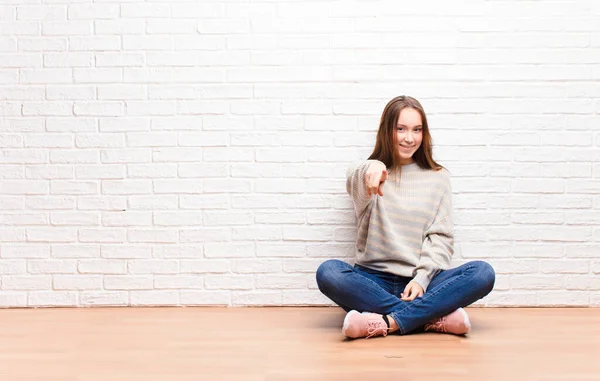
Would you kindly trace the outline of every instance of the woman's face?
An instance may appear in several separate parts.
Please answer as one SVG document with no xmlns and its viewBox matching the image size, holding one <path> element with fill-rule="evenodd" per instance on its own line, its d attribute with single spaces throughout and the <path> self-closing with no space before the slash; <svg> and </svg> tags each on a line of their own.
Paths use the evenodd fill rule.
<svg viewBox="0 0 600 381">
<path fill-rule="evenodd" d="M 422 120 L 419 112 L 412 108 L 405 108 L 401 110 L 396 126 L 398 147 L 401 158 L 401 164 L 409 164 L 415 162 L 412 158 L 413 155 L 421 145 L 423 137 L 423 133 Z"/>
</svg>

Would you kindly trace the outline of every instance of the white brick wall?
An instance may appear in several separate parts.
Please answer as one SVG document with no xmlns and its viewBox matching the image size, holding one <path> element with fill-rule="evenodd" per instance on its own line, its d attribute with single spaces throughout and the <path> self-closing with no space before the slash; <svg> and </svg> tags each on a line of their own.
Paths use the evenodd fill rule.
<svg viewBox="0 0 600 381">
<path fill-rule="evenodd" d="M 480 258 L 493 264 L 497 272 L 496 290 L 477 305 L 504 306 L 600 306 L 600 47 L 600 0 L 419 2 L 375 1 L 230 1 L 147 2 L 136 0 L 89 3 L 65 0 L 7 1 L 0 8 L 0 307 L 134 305 L 329 305 L 316 287 L 314 271 L 326 258 L 352 259 L 355 234 L 352 207 L 343 182 L 347 164 L 370 154 L 383 105 L 393 97 L 405 93 L 420 98 L 429 116 L 437 159 L 452 171 L 457 240 L 455 264 Z"/>
</svg>

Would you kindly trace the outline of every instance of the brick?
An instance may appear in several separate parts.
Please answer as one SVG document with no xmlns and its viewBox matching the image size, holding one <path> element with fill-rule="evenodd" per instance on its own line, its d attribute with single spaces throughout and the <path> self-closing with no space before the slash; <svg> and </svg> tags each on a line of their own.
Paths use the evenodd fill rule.
<svg viewBox="0 0 600 381">
<path fill-rule="evenodd" d="M 134 149 L 128 148 L 130 149 L 105 149 L 101 150 L 100 155 L 102 163 L 143 163 L 152 161 L 152 151 L 147 148 L 138 148 Z"/>
<path fill-rule="evenodd" d="M 171 14 L 171 7 L 167 4 L 158 4 L 148 3 L 142 4 L 137 3 L 133 4 L 121 4 L 121 17 L 126 18 L 158 18 L 163 19 L 167 15 Z"/>
<path fill-rule="evenodd" d="M 153 189 L 155 194 L 197 194 L 202 193 L 202 183 L 196 180 L 178 179 L 173 179 L 171 180 L 153 180 Z"/>
<path fill-rule="evenodd" d="M 153 246 L 152 253 L 155 258 L 199 258 L 203 257 L 203 245 L 177 245 L 175 246 Z"/>
<path fill-rule="evenodd" d="M 19 5 L 17 8 L 17 20 L 34 20 L 38 21 L 49 20 L 66 20 L 67 12 L 67 7 L 64 5 Z"/>
<path fill-rule="evenodd" d="M 61 226 L 100 226 L 100 217 L 98 213 L 94 212 L 84 212 L 80 211 L 74 212 L 69 211 L 67 212 L 52 212 L 50 215 L 50 221 L 52 225 Z"/>
<path fill-rule="evenodd" d="M 215 275 L 209 274 L 205 276 L 205 288 L 211 290 L 217 289 L 240 290 L 248 290 L 254 288 L 254 279 L 252 275 Z"/>
<path fill-rule="evenodd" d="M 109 195 L 126 195 L 147 194 L 151 193 L 152 185 L 151 180 L 133 180 L 127 179 L 125 180 L 106 180 L 102 182 L 102 193 Z"/>
<path fill-rule="evenodd" d="M 14 149 L 0 149 L 0 164 L 29 164 L 48 163 L 48 154 L 46 150 L 40 150 L 30 149 L 26 150 Z"/>
<path fill-rule="evenodd" d="M 55 36 L 83 35 L 91 35 L 93 31 L 93 27 L 91 23 L 79 21 L 70 21 L 66 22 L 62 21 L 48 21 L 42 23 L 42 35 Z"/>
<path fill-rule="evenodd" d="M 19 259 L 24 258 L 46 258 L 50 257 L 50 246 L 42 244 L 30 245 L 31 244 L 21 245 L 6 244 L 1 248 L 2 258 L 15 258 Z"/>
<path fill-rule="evenodd" d="M 181 212 L 154 212 L 153 221 L 155 226 L 176 226 L 189 227 L 198 226 L 202 225 L 202 214 L 198 212 Z"/>
<path fill-rule="evenodd" d="M 152 248 L 148 246 L 116 245 L 117 246 L 107 245 L 103 245 L 101 248 L 101 255 L 103 258 L 120 259 L 141 259 L 150 258 L 152 255 Z"/>
<path fill-rule="evenodd" d="M 177 242 L 178 236 L 178 232 L 175 230 L 162 230 L 156 229 L 142 230 L 138 230 L 130 229 L 128 232 L 128 241 L 135 243 L 173 243 Z"/>
<path fill-rule="evenodd" d="M 256 288 L 259 289 L 301 289 L 306 287 L 307 283 L 306 276 L 302 275 L 292 275 L 288 274 L 282 275 L 256 275 Z"/>
<path fill-rule="evenodd" d="M 196 161 L 198 162 L 202 161 L 202 151 L 196 148 L 192 149 L 188 148 L 155 148 L 152 153 L 152 160 L 155 162 L 192 162 Z"/>
<path fill-rule="evenodd" d="M 278 290 L 272 290 L 268 291 L 236 291 L 232 292 L 232 305 L 237 306 L 264 306 L 281 305 L 283 300 L 282 292 Z"/>
<path fill-rule="evenodd" d="M 101 259 L 95 260 L 83 260 L 79 261 L 78 265 L 78 269 L 81 274 L 122 274 L 127 272 L 127 261 L 114 259 L 115 260 Z"/>
<path fill-rule="evenodd" d="M 213 194 L 208 194 L 206 195 L 197 195 L 193 196 L 185 195 L 179 197 L 179 205 L 181 209 L 198 209 L 202 210 L 207 209 L 229 209 L 229 198 L 224 195 Z"/>
<path fill-rule="evenodd" d="M 282 269 L 282 265 L 281 260 L 273 259 L 240 259 L 232 261 L 232 271 L 236 273 L 245 274 L 268 273 L 280 273 Z"/>
<path fill-rule="evenodd" d="M 181 116 L 173 117 L 163 116 L 165 117 L 156 118 L 151 121 L 151 129 L 155 131 L 170 131 L 174 130 L 179 131 L 179 130 L 183 131 L 196 130 L 202 128 L 202 119 L 195 117 L 189 117 Z"/>
<path fill-rule="evenodd" d="M 130 274 L 175 274 L 179 272 L 179 265 L 178 261 L 174 260 L 166 260 L 133 260 L 129 261 L 128 268 Z"/>
<path fill-rule="evenodd" d="M 311 241 L 329 241 L 334 239 L 333 229 L 329 227 L 325 228 L 320 227 L 298 226 L 293 228 L 283 227 L 283 236 L 284 240 Z"/>
<path fill-rule="evenodd" d="M 92 132 L 96 130 L 97 123 L 94 119 L 82 118 L 69 118 L 68 120 L 62 119 L 58 119 L 48 118 L 46 122 L 47 130 L 50 132 Z M 54 87 L 47 87 L 47 96 L 61 91 L 60 88 Z M 70 91 L 74 88 L 69 86 L 68 91 Z M 92 93 L 93 95 L 93 88 Z"/>
<path fill-rule="evenodd" d="M 22 210 L 24 202 L 22 197 L 0 197 L 0 210 Z"/>
<path fill-rule="evenodd" d="M 13 274 L 21 274 L 27 272 L 27 261 L 21 259 L 15 260 L 7 260 L 5 256 L 0 263 L 0 274 L 4 275 Z"/>
<path fill-rule="evenodd" d="M 5 275 L 2 280 L 2 284 L 3 290 L 23 290 L 32 291 L 39 290 L 41 291 L 51 289 L 52 283 L 52 279 L 51 275 Z"/>
<path fill-rule="evenodd" d="M 37 68 L 35 69 L 25 69 L 21 70 L 21 77 L 20 82 L 23 84 L 47 84 L 68 83 L 72 83 L 72 73 L 70 69 L 62 68 L 45 69 Z M 44 49 L 47 50 L 64 50 L 61 45 L 52 49 Z"/>
<path fill-rule="evenodd" d="M 217 147 L 208 147 L 203 149 L 203 155 L 204 161 L 211 162 L 251 162 L 254 158 L 254 150 L 250 148 L 230 147 L 223 148 Z"/>
<path fill-rule="evenodd" d="M 0 307 L 26 307 L 27 303 L 27 293 L 25 292 L 0 291 Z"/>
<path fill-rule="evenodd" d="M 302 257 L 306 255 L 306 245 L 303 243 L 258 243 L 257 246 L 256 255 L 259 257 Z"/>
<path fill-rule="evenodd" d="M 79 242 L 105 243 L 122 243 L 126 241 L 126 229 L 105 229 L 99 228 L 97 229 L 79 229 Z"/>
<path fill-rule="evenodd" d="M 177 291 L 150 290 L 152 291 L 130 291 L 130 301 L 131 305 L 155 305 L 160 306 L 175 305 L 179 305 L 179 295 Z"/>
<path fill-rule="evenodd" d="M 354 244 L 329 243 L 325 244 L 321 243 L 312 243 L 307 245 L 305 250 L 306 256 L 310 257 L 339 258 L 343 258 L 354 257 L 356 249 Z"/>
<path fill-rule="evenodd" d="M 99 85 L 98 88 L 98 100 L 141 100 L 146 98 L 146 91 L 143 85 Z"/>
<path fill-rule="evenodd" d="M 492 293 L 486 297 L 486 305 L 492 307 L 498 306 L 509 307 L 529 307 L 537 305 L 536 292 L 503 291 L 502 291 Z"/>
<path fill-rule="evenodd" d="M 254 248 L 252 244 L 230 243 L 206 243 L 205 246 L 205 256 L 208 258 L 246 258 L 254 256 Z"/>
<path fill-rule="evenodd" d="M 53 258 L 71 258 L 75 259 L 84 258 L 96 258 L 100 257 L 100 247 L 95 245 L 88 245 L 79 243 L 74 245 L 52 245 L 51 252 Z"/>
<path fill-rule="evenodd" d="M 95 90 L 92 86 L 86 85 L 66 85 L 64 86 L 58 85 L 47 86 L 46 91 L 46 98 L 50 100 L 95 100 Z M 67 125 L 70 121 L 73 126 L 73 131 L 81 130 L 81 132 L 95 131 L 95 121 L 89 120 L 88 121 L 90 125 L 83 124 L 86 120 L 82 117 L 79 121 L 75 120 L 75 122 L 68 120 L 64 121 Z M 73 113 L 70 111 L 69 116 Z"/>
<path fill-rule="evenodd" d="M 87 116 L 110 117 L 116 117 L 124 115 L 124 106 L 122 102 L 111 102 L 108 101 L 104 102 L 75 102 L 74 107 L 74 114 L 77 116 Z"/>
<path fill-rule="evenodd" d="M 104 288 L 107 290 L 149 290 L 153 288 L 153 276 L 121 275 L 105 275 L 104 278 Z"/>
<path fill-rule="evenodd" d="M 217 228 L 209 228 L 203 227 L 200 229 L 189 229 L 181 230 L 179 236 L 180 242 L 184 243 L 205 242 L 220 242 L 229 241 L 231 238 L 231 234 L 229 229 Z"/>
<path fill-rule="evenodd" d="M 587 274 L 590 269 L 590 262 L 587 260 L 579 260 L 573 259 L 563 260 L 553 259 L 551 260 L 540 260 L 539 264 L 540 272 L 550 274 L 574 273 Z"/>
<path fill-rule="evenodd" d="M 15 226 L 42 225 L 48 225 L 49 219 L 47 214 L 37 213 L 4 213 L 0 215 L 0 225 Z"/>
<path fill-rule="evenodd" d="M 280 197 L 275 198 L 270 195 L 246 195 L 242 196 L 235 195 L 231 197 L 231 207 L 238 209 L 256 209 L 275 208 L 279 208 L 282 204 Z M 266 222 L 264 221 L 260 221 L 256 220 L 256 222 Z M 258 215 L 255 216 L 258 218 Z M 183 203 L 182 206 L 183 209 Z"/>
<path fill-rule="evenodd" d="M 589 306 L 590 294 L 582 291 L 542 291 L 538 292 L 537 297 L 537 302 L 539 305 L 548 306 L 558 307 L 563 306 Z"/>
<path fill-rule="evenodd" d="M 249 180 L 233 179 L 208 179 L 203 181 L 203 191 L 205 194 L 212 193 L 222 193 L 222 189 L 227 189 L 229 193 L 251 193 L 251 183 Z"/>
<path fill-rule="evenodd" d="M 49 180 L 56 179 L 72 179 L 74 176 L 74 171 L 72 166 L 60 165 L 30 165 L 25 168 L 26 173 L 26 177 L 30 179 L 45 179 Z"/>
<path fill-rule="evenodd" d="M 178 134 L 178 146 L 197 146 L 204 147 L 227 146 L 229 142 L 229 137 L 227 134 L 219 132 L 191 133 L 185 132 Z M 236 145 L 233 137 L 232 139 L 232 145 Z M 243 145 L 251 145 L 249 144 L 240 144 Z"/>
<path fill-rule="evenodd" d="M 229 291 L 186 291 L 180 291 L 180 301 L 182 305 L 191 305 L 214 306 L 229 306 L 231 303 L 231 296 Z"/>
<path fill-rule="evenodd" d="M 98 185 L 97 181 L 78 181 L 56 180 L 51 180 L 50 185 L 50 193 L 56 195 L 83 195 L 98 194 Z"/>
<path fill-rule="evenodd" d="M 123 179 L 125 176 L 125 166 L 121 165 L 115 165 L 105 164 L 103 165 L 93 165 L 77 166 L 75 169 L 75 176 L 80 179 Z"/>
<path fill-rule="evenodd" d="M 119 17 L 119 6 L 115 4 L 71 4 L 68 8 L 68 18 L 71 20 L 87 20 L 110 19 L 115 19 Z"/>
<path fill-rule="evenodd" d="M 102 287 L 102 275 L 53 275 L 53 286 L 54 290 L 96 290 Z"/>
<path fill-rule="evenodd" d="M 121 19 L 116 19 L 114 20 L 95 20 L 94 23 L 96 33 L 100 35 L 111 35 L 134 34 L 140 34 L 144 33 L 145 29 L 145 20 L 137 20 L 129 19 L 125 20 Z"/>
<path fill-rule="evenodd" d="M 127 204 L 127 199 L 123 196 L 81 196 L 77 198 L 77 208 L 81 210 L 118 211 L 125 211 Z"/>
<path fill-rule="evenodd" d="M 148 116 L 163 115 L 167 116 L 176 114 L 175 107 L 177 105 L 173 102 L 167 102 L 163 101 L 159 102 L 145 101 L 127 101 L 126 108 L 126 114 L 132 116 Z M 175 140 L 175 136 L 169 136 L 169 140 Z M 174 144 L 165 144 L 168 145 L 176 145 Z"/>
<path fill-rule="evenodd" d="M 151 19 L 147 20 L 147 24 L 146 31 L 149 34 L 189 34 L 195 32 L 197 23 L 193 20 L 171 20 L 162 18 L 160 19 Z M 139 17 L 139 13 L 137 13 L 136 17 Z"/>
<path fill-rule="evenodd" d="M 204 259 L 200 260 L 182 260 L 180 263 L 181 269 L 181 273 L 199 273 L 203 274 L 208 273 L 228 273 L 230 269 L 230 260 L 221 259 Z"/>
<path fill-rule="evenodd" d="M 258 241 L 279 241 L 283 238 L 282 234 L 281 227 L 270 225 L 253 225 L 255 226 L 239 227 L 232 227 L 232 241 L 249 241 L 253 240 Z"/>
<path fill-rule="evenodd" d="M 30 242 L 72 242 L 76 241 L 77 237 L 77 230 L 73 228 L 41 227 L 37 228 L 27 228 L 27 240 Z"/>
<path fill-rule="evenodd" d="M 68 291 L 67 292 L 57 291 L 38 291 L 34 292 L 28 292 L 28 299 L 27 303 L 28 307 L 72 307 L 77 305 L 77 293 Z"/>
<path fill-rule="evenodd" d="M 95 57 L 96 67 L 136 67 L 143 66 L 145 61 L 143 53 L 125 52 L 108 52 L 104 53 L 96 53 Z M 143 20 L 141 23 L 137 22 L 127 24 L 131 28 L 136 28 L 143 29 Z M 101 25 L 100 22 L 96 22 L 96 28 L 99 29 Z"/>
<path fill-rule="evenodd" d="M 121 227 L 134 226 L 152 226 L 152 212 L 124 211 L 115 211 L 113 212 L 104 212 L 102 215 L 102 225 L 110 227 L 116 227 L 123 226 Z"/>
<path fill-rule="evenodd" d="M 82 306 L 124 306 L 128 305 L 129 299 L 127 292 L 118 292 L 96 291 L 85 291 L 80 293 L 80 302 Z"/>
<path fill-rule="evenodd" d="M 125 118 L 111 119 L 101 119 L 99 122 L 99 130 L 102 132 L 116 132 L 139 131 L 148 131 L 150 128 L 150 120 L 147 118 L 123 117 Z"/>
<path fill-rule="evenodd" d="M 510 285 L 512 289 L 521 290 L 525 289 L 536 290 L 556 290 L 561 289 L 564 285 L 564 276 L 560 275 L 519 275 L 511 277 Z"/>
<path fill-rule="evenodd" d="M 135 210 L 169 210 L 177 207 L 177 197 L 173 196 L 128 196 L 129 202 L 129 208 Z"/>
<path fill-rule="evenodd" d="M 202 277 L 194 275 L 195 276 L 174 275 L 170 276 L 156 276 L 154 282 L 154 289 L 202 289 L 204 281 Z"/>
</svg>

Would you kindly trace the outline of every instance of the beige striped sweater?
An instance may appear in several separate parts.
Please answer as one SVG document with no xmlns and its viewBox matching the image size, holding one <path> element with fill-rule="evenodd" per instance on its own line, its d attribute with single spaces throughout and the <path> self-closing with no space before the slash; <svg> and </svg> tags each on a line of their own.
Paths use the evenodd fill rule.
<svg viewBox="0 0 600 381">
<path fill-rule="evenodd" d="M 454 234 L 452 214 L 452 193 L 449 173 L 444 169 L 438 171 L 423 169 L 415 163 L 402 166 L 400 176 L 388 170 L 388 177 L 383 186 L 383 196 L 375 195 L 368 197 L 364 178 L 369 165 L 377 160 L 368 160 L 353 164 L 348 168 L 347 175 L 346 190 L 353 199 L 357 220 L 356 263 L 372 269 L 412 278 L 426 290 L 432 278 L 442 270 L 450 268 L 451 259 L 453 254 Z"/>
</svg>

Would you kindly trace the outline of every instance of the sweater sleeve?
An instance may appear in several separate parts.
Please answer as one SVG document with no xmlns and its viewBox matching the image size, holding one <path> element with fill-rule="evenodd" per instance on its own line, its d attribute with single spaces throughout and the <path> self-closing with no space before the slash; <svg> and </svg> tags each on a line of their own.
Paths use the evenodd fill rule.
<svg viewBox="0 0 600 381">
<path fill-rule="evenodd" d="M 419 263 L 415 269 L 416 273 L 413 280 L 417 282 L 423 289 L 425 293 L 428 286 L 432 279 L 441 271 L 450 268 L 451 261 L 454 251 L 453 247 L 454 243 L 454 227 L 452 213 L 452 193 L 448 177 L 447 187 L 441 199 L 436 215 L 432 224 L 425 230 Z"/>
<path fill-rule="evenodd" d="M 352 197 L 354 204 L 357 218 L 360 218 L 375 195 L 368 196 L 365 180 L 365 175 L 371 163 L 376 162 L 380 163 L 384 166 L 386 165 L 382 162 L 377 160 L 369 160 L 352 163 L 347 170 L 346 177 L 346 189 L 348 194 Z"/>
</svg>

